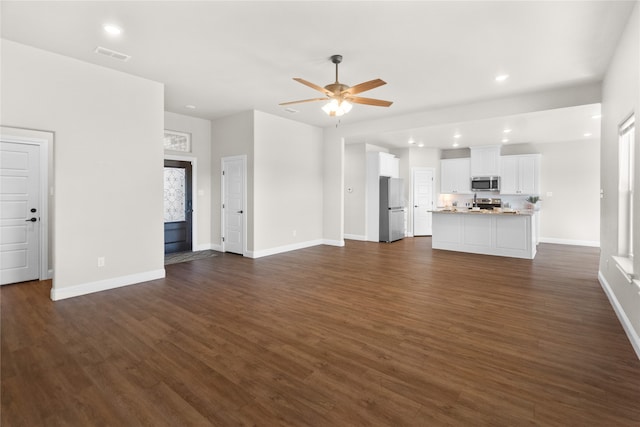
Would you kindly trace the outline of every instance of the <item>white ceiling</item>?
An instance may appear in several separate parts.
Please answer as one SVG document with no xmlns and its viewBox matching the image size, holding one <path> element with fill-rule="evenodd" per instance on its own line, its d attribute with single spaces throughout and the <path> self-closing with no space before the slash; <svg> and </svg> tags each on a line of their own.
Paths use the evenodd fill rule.
<svg viewBox="0 0 640 427">
<path fill-rule="evenodd" d="M 322 102 L 292 105 L 298 113 L 287 113 L 279 102 L 318 97 L 319 93 L 292 80 L 297 76 L 322 86 L 334 81 L 334 67 L 328 59 L 333 54 L 343 54 L 344 60 L 340 67 L 340 82 L 352 85 L 380 77 L 388 83 L 361 95 L 395 102 L 390 108 L 357 105 L 341 121 L 345 124 L 377 119 L 448 106 L 601 80 L 635 1 L 373 1 L 296 1 L 272 2 L 266 1 L 130 2 L 6 1 L 1 1 L 1 37 L 164 83 L 166 110 L 213 120 L 251 108 L 321 127 L 331 126 L 337 121 L 321 112 Z M 430 144 L 450 145 L 453 127 L 462 133 L 461 146 L 470 145 L 471 138 L 488 143 L 499 143 L 501 128 L 506 124 L 514 128 L 513 141 L 537 142 L 549 135 L 540 129 L 560 129 L 558 122 L 577 120 L 577 115 L 588 116 L 583 125 L 577 125 L 572 134 L 582 135 L 593 122 L 591 111 L 555 111 L 546 116 L 500 118 L 486 123 L 464 123 L 376 136 L 381 144 L 405 146 L 409 135 Z M 93 53 L 98 45 L 133 56 L 127 63 Z M 123 27 L 123 33 L 116 37 L 106 34 L 101 27 L 108 22 Z M 511 77 L 502 84 L 495 83 L 494 76 L 507 72 Z M 188 104 L 198 107 L 194 110 L 184 108 Z M 522 133 L 515 133 L 520 122 Z"/>
</svg>

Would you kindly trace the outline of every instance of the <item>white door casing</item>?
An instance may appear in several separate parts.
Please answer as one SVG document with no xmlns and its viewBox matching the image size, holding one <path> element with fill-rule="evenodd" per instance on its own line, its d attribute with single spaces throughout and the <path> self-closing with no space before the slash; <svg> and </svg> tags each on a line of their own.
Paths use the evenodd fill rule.
<svg viewBox="0 0 640 427">
<path fill-rule="evenodd" d="M 433 168 L 415 168 L 412 175 L 413 201 L 413 236 L 426 236 L 432 234 L 432 215 L 429 211 L 433 210 L 434 196 L 434 176 L 435 172 Z"/>
<path fill-rule="evenodd" d="M 245 255 L 246 249 L 246 156 L 234 156 L 222 158 L 222 248 L 223 252 L 230 252 Z"/>
<path fill-rule="evenodd" d="M 7 142 L 2 141 L 0 145 L 0 285 L 40 279 L 40 229 L 41 225 L 40 186 L 40 146 L 36 145 Z"/>
</svg>

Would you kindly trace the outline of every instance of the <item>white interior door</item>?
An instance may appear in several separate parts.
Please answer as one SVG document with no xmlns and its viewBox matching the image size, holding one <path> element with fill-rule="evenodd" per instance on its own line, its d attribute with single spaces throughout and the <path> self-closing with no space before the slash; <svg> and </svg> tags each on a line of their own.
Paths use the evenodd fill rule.
<svg viewBox="0 0 640 427">
<path fill-rule="evenodd" d="M 414 236 L 423 236 L 432 235 L 432 215 L 429 211 L 433 210 L 434 192 L 434 169 L 430 168 L 426 169 L 414 169 L 413 172 L 413 232 Z"/>
<path fill-rule="evenodd" d="M 244 255 L 245 247 L 245 218 L 246 214 L 245 203 L 245 195 L 246 157 L 231 157 L 222 159 L 223 177 L 223 251 Z"/>
<path fill-rule="evenodd" d="M 0 285 L 39 279 L 40 262 L 39 258 L 40 250 L 40 164 L 40 147 L 36 145 L 0 142 Z"/>
</svg>

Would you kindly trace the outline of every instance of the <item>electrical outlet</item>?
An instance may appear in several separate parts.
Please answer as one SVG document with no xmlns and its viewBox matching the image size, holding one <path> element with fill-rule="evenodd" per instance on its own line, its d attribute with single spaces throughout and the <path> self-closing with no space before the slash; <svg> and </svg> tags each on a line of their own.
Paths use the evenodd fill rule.
<svg viewBox="0 0 640 427">
<path fill-rule="evenodd" d="M 100 267 L 104 267 L 105 265 L 105 257 L 98 257 L 97 260 L 97 266 Z"/>
<path fill-rule="evenodd" d="M 292 232 L 293 237 L 296 237 L 297 233 L 296 229 L 295 231 L 294 229 Z"/>
</svg>

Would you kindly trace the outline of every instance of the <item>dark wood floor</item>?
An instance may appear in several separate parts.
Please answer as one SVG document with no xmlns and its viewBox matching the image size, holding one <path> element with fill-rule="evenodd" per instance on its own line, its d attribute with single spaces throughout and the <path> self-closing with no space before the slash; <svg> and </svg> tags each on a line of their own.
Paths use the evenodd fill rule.
<svg viewBox="0 0 640 427">
<path fill-rule="evenodd" d="M 49 301 L 50 282 L 26 283 L 1 287 L 1 426 L 135 426 L 235 425 L 354 426 L 358 425 L 463 426 L 640 426 L 640 364 L 597 280 L 598 249 L 542 244 L 534 261 L 430 250 L 430 238 L 415 238 L 387 244 L 348 241 L 345 248 L 322 246 L 254 260 L 230 254 L 167 266 L 167 279 L 56 302 Z"/>
</svg>

